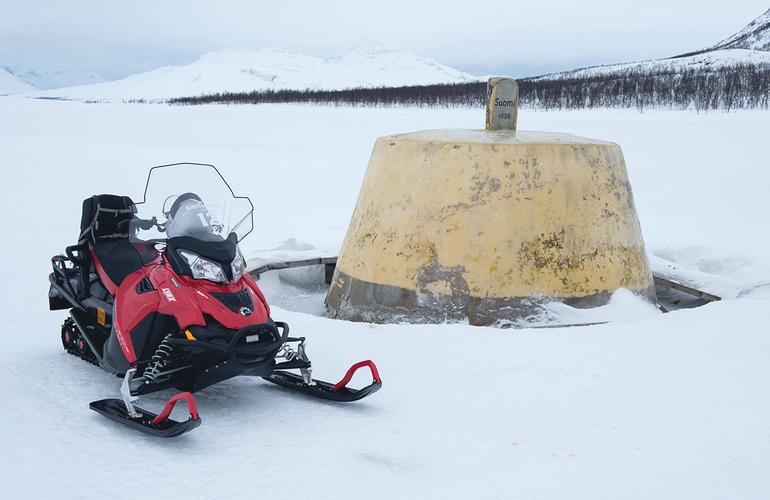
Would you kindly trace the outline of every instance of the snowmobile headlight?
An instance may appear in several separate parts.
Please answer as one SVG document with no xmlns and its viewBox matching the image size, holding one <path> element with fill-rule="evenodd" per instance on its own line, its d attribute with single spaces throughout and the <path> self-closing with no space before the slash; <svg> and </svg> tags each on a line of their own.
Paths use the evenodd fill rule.
<svg viewBox="0 0 770 500">
<path fill-rule="evenodd" d="M 242 254 L 240 248 L 236 247 L 236 254 L 231 264 L 232 274 L 232 282 L 234 283 L 238 281 L 243 275 L 245 271 L 246 264 Z"/>
<path fill-rule="evenodd" d="M 228 283 L 221 265 L 203 258 L 194 253 L 183 250 L 178 250 L 179 254 L 185 259 L 192 272 L 193 278 L 198 279 L 204 279 L 221 283 Z"/>
</svg>

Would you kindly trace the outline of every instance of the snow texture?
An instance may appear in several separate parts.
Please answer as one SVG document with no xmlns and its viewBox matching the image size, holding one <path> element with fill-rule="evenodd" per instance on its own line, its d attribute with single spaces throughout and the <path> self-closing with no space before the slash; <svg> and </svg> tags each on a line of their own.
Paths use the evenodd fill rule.
<svg viewBox="0 0 770 500">
<path fill-rule="evenodd" d="M 316 377 L 336 381 L 352 362 L 372 358 L 379 366 L 384 388 L 370 398 L 347 406 L 308 399 L 259 380 L 238 377 L 195 394 L 203 422 L 197 430 L 173 440 L 154 439 L 118 425 L 87 409 L 89 401 L 118 395 L 119 380 L 63 352 L 58 329 L 66 313 L 47 311 L 49 258 L 76 240 L 82 199 L 99 192 L 141 196 L 148 167 L 185 160 L 216 164 L 238 193 L 253 198 L 257 230 L 243 242 L 250 268 L 272 258 L 336 255 L 344 237 L 375 137 L 421 129 L 480 129 L 485 119 L 481 110 L 283 106 L 211 106 L 179 107 L 133 104 L 90 104 L 5 97 L 0 98 L 0 161 L 6 193 L 0 201 L 3 216 L 2 316 L 0 444 L 0 482 L 3 498 L 405 498 L 767 498 L 770 427 L 768 315 L 770 284 L 766 151 L 770 116 L 766 111 L 698 114 L 676 111 L 597 110 L 562 112 L 520 111 L 519 128 L 559 132 L 617 142 L 622 146 L 646 243 L 655 270 L 725 297 L 704 307 L 663 314 L 620 289 L 606 309 L 578 310 L 555 305 L 536 324 L 611 321 L 586 327 L 523 329 L 482 328 L 465 325 L 371 325 L 324 318 L 319 267 L 267 273 L 260 279 L 277 320 L 288 321 L 294 334 L 308 336 Z M 142 398 L 141 405 L 157 412 L 173 390 Z M 368 375 L 357 374 L 353 386 L 368 384 Z M 186 410 L 180 407 L 172 416 L 183 420 Z"/>
<path fill-rule="evenodd" d="M 281 49 L 247 50 L 223 50 L 206 54 L 190 65 L 162 68 L 128 77 L 117 81 L 32 94 L 38 96 L 85 100 L 114 101 L 146 99 L 154 100 L 228 92 L 243 92 L 286 89 L 343 89 L 347 88 L 416 85 L 476 81 L 476 77 L 456 70 L 429 59 L 370 40 L 363 40 L 343 56 L 330 58 L 303 55 Z"/>
</svg>

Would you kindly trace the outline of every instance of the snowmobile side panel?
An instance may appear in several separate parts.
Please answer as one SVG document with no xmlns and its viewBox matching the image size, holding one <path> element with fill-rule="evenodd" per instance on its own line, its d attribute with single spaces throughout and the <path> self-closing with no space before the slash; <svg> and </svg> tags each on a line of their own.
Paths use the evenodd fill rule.
<svg viewBox="0 0 770 500">
<path fill-rule="evenodd" d="M 140 269 L 125 278 L 118 290 L 115 300 L 116 304 L 114 322 L 114 334 L 128 363 L 136 362 L 137 357 L 130 332 L 150 314 L 158 311 L 159 297 L 157 290 L 137 294 L 137 288 L 146 276 L 144 269 Z"/>
</svg>

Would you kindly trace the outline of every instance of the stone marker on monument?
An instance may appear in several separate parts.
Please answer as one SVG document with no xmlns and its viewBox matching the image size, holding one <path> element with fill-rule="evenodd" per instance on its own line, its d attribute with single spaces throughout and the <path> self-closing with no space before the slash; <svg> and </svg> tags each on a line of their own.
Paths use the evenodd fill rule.
<svg viewBox="0 0 770 500">
<path fill-rule="evenodd" d="M 514 79 L 505 77 L 493 77 L 488 80 L 487 93 L 486 122 L 486 130 L 516 130 L 519 92 L 518 85 Z"/>
</svg>

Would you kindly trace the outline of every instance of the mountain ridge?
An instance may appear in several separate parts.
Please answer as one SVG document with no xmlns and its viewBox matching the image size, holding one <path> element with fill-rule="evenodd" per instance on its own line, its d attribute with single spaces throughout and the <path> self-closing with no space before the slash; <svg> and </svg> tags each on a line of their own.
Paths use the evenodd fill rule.
<svg viewBox="0 0 770 500">
<path fill-rule="evenodd" d="M 674 57 L 679 57 L 698 54 L 713 51 L 725 49 L 746 49 L 762 51 L 770 51 L 770 8 L 767 11 L 753 20 L 741 30 L 712 46 L 702 50 L 681 55 Z"/>
<path fill-rule="evenodd" d="M 690 69 L 733 67 L 744 64 L 755 65 L 770 64 L 770 8 L 767 11 L 753 20 L 742 29 L 710 47 L 666 58 L 583 67 L 529 78 L 526 80 L 558 80 L 570 78 L 580 78 L 590 76 L 609 75 L 619 72 L 647 72 L 657 73 L 669 71 L 682 71 Z"/>
<path fill-rule="evenodd" d="M 2 67 L 0 67 L 0 95 L 8 95 L 33 91 L 38 90 Z"/>
<path fill-rule="evenodd" d="M 189 65 L 165 67 L 134 75 L 115 81 L 60 89 L 30 94 L 31 97 L 53 97 L 96 100 L 160 100 L 177 97 L 229 92 L 243 92 L 267 90 L 302 89 L 327 90 L 350 88 L 362 88 L 478 81 L 476 77 L 441 64 L 434 60 L 369 40 L 363 40 L 342 56 L 334 57 L 309 56 L 282 49 L 227 49 L 206 53 Z"/>
</svg>

